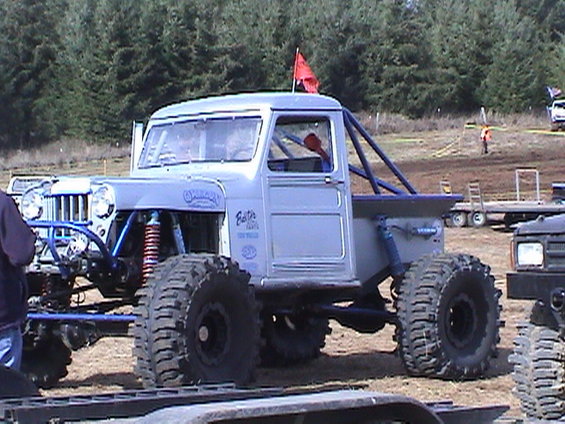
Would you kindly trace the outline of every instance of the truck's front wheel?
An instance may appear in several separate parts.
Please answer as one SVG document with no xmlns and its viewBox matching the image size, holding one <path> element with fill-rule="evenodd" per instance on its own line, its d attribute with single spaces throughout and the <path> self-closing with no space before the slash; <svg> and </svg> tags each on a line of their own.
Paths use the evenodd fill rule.
<svg viewBox="0 0 565 424">
<path fill-rule="evenodd" d="M 519 327 L 519 334 L 514 341 L 514 350 L 508 361 L 514 365 L 513 378 L 516 384 L 514 392 L 520 401 L 522 410 L 529 418 L 542 420 L 561 421 L 565 419 L 565 341 L 560 338 L 558 332 L 548 327 L 540 326 L 529 323 L 525 323 Z"/>
<path fill-rule="evenodd" d="M 252 291 L 248 284 L 249 275 L 228 259 L 210 255 L 183 255 L 170 258 L 156 267 L 145 288 L 141 289 L 139 304 L 136 310 L 137 317 L 133 331 L 135 340 L 134 353 L 136 360 L 136 372 L 145 387 L 165 386 L 171 387 L 204 382 L 234 382 L 238 384 L 248 383 L 253 377 L 258 360 L 260 342 L 258 308 Z"/>
<path fill-rule="evenodd" d="M 499 340 L 499 303 L 500 291 L 494 288 L 494 279 L 490 273 L 490 268 L 473 256 L 442 254 L 430 257 L 425 257 L 413 264 L 398 288 L 395 302 L 399 321 L 396 334 L 401 359 L 410 374 L 449 379 L 468 379 L 482 376 L 488 367 L 490 358 L 497 354 L 496 346 Z"/>
</svg>

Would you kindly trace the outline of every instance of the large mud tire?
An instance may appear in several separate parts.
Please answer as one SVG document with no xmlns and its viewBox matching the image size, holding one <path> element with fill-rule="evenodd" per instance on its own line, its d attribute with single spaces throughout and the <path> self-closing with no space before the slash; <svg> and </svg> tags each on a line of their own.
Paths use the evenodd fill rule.
<svg viewBox="0 0 565 424">
<path fill-rule="evenodd" d="M 182 255 L 170 258 L 157 266 L 145 287 L 141 289 L 139 303 L 135 311 L 137 317 L 133 328 L 134 342 L 133 354 L 136 359 L 135 371 L 145 387 L 176 387 L 189 384 L 215 382 L 234 382 L 240 386 L 252 381 L 258 361 L 260 341 L 258 307 L 249 284 L 249 275 L 228 259 L 210 255 Z"/>
<path fill-rule="evenodd" d="M 474 257 L 466 255 L 439 254 L 423 257 L 412 265 L 397 289 L 395 304 L 399 321 L 396 332 L 396 339 L 399 344 L 399 354 L 408 372 L 413 375 L 455 380 L 470 379 L 482 376 L 488 368 L 490 359 L 498 354 L 496 346 L 499 341 L 499 321 L 500 307 L 498 302 L 501 292 L 494 287 L 494 279 L 490 273 L 490 268 Z"/>
<path fill-rule="evenodd" d="M 261 351 L 261 366 L 278 366 L 293 365 L 310 361 L 320 356 L 320 351 L 325 345 L 325 336 L 330 333 L 329 322 L 327 318 L 320 318 L 305 316 L 264 313 L 262 323 L 262 337 L 264 342 Z"/>
<path fill-rule="evenodd" d="M 10 368 L 0 365 L 0 399 L 20 398 L 24 397 L 39 396 L 38 390 L 34 384 L 21 373 Z"/>
<path fill-rule="evenodd" d="M 58 338 L 54 336 L 40 342 L 35 346 L 26 346 L 24 337 L 24 347 L 22 357 L 21 371 L 26 375 L 28 379 L 34 383 L 37 387 L 45 389 L 51 388 L 57 384 L 57 382 L 68 374 L 67 367 L 71 362 L 71 350 Z"/>
<path fill-rule="evenodd" d="M 522 410 L 528 418 L 554 422 L 565 422 L 565 341 L 559 337 L 559 333 L 551 328 L 535 325 L 531 323 L 523 323 L 519 326 L 518 335 L 514 341 L 514 349 L 508 360 L 513 364 L 513 372 L 512 376 L 515 383 L 514 393 L 520 401 Z"/>
</svg>

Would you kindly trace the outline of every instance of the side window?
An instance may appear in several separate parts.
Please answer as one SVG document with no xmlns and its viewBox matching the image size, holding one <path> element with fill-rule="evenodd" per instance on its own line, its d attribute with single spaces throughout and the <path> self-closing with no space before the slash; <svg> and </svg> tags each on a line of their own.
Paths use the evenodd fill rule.
<svg viewBox="0 0 565 424">
<path fill-rule="evenodd" d="M 331 172 L 333 168 L 333 160 L 330 121 L 324 117 L 281 117 L 277 120 L 269 148 L 268 166 L 270 170 L 278 172 Z"/>
</svg>

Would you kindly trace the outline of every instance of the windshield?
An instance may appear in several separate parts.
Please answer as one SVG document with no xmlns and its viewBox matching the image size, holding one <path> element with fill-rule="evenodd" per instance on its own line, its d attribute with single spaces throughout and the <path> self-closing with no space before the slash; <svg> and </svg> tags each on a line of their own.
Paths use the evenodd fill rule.
<svg viewBox="0 0 565 424">
<path fill-rule="evenodd" d="M 192 120 L 152 126 L 144 144 L 139 163 L 140 168 L 167 166 L 195 162 L 232 162 L 247 161 L 251 160 L 255 152 L 262 119 L 258 117 L 246 117 L 244 118 L 221 118 Z"/>
</svg>

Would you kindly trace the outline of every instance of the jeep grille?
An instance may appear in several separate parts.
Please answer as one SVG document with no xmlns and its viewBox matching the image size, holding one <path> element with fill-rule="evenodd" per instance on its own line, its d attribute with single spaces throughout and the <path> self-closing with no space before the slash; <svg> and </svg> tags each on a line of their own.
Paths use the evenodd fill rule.
<svg viewBox="0 0 565 424">
<path fill-rule="evenodd" d="M 88 208 L 88 195 L 85 194 L 61 195 L 46 197 L 46 202 L 44 214 L 44 219 L 54 221 L 61 221 L 77 223 L 83 223 L 87 222 L 89 217 Z"/>
</svg>

